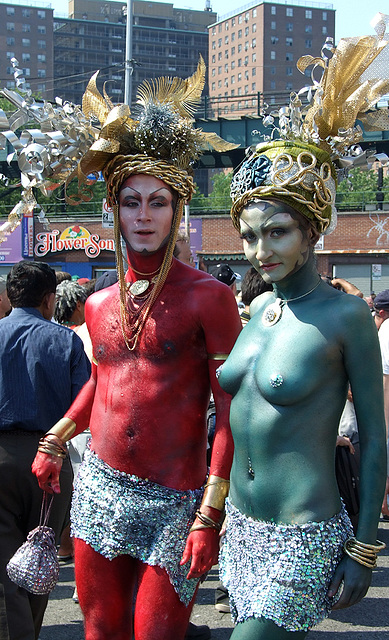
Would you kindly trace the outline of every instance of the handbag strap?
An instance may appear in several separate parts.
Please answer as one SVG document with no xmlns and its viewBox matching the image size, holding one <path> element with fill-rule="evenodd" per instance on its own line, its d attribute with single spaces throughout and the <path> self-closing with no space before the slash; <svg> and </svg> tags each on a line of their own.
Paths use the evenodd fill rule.
<svg viewBox="0 0 389 640">
<path fill-rule="evenodd" d="M 44 491 L 43 494 L 39 524 L 40 528 L 46 526 L 49 518 L 52 506 L 54 495 L 52 493 L 50 500 L 48 493 Z"/>
</svg>

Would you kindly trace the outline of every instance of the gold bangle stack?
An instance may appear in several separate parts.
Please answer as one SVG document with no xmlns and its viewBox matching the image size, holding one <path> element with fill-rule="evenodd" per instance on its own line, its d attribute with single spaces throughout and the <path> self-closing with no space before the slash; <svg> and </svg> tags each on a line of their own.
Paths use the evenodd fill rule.
<svg viewBox="0 0 389 640">
<path fill-rule="evenodd" d="M 347 539 L 343 546 L 344 550 L 347 555 L 360 564 L 369 568 L 373 569 L 377 566 L 376 562 L 378 553 L 386 547 L 385 543 L 377 540 L 375 545 L 364 543 L 359 541 L 354 537 Z"/>
<path fill-rule="evenodd" d="M 52 439 L 48 440 L 48 434 L 47 434 L 39 440 L 38 451 L 43 453 L 64 459 L 67 455 L 67 449 L 64 444 L 60 444 Z"/>
</svg>

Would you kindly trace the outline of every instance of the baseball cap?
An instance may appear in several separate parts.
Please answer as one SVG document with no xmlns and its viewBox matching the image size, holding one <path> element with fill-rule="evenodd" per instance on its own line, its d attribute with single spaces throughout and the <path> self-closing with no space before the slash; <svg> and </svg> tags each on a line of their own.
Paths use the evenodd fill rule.
<svg viewBox="0 0 389 640">
<path fill-rule="evenodd" d="M 374 300 L 374 308 L 379 310 L 382 309 L 389 310 L 389 289 L 387 289 L 377 294 Z"/>
</svg>

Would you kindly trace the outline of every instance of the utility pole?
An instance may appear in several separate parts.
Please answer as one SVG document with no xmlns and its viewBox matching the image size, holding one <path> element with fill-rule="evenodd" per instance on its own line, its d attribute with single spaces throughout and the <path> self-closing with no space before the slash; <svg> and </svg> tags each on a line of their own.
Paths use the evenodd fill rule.
<svg viewBox="0 0 389 640">
<path fill-rule="evenodd" d="M 132 60 L 132 20 L 133 16 L 132 9 L 132 0 L 127 0 L 127 9 L 126 32 L 126 42 L 125 65 L 125 97 L 124 102 L 131 107 L 132 95 L 132 75 L 133 71 Z"/>
</svg>

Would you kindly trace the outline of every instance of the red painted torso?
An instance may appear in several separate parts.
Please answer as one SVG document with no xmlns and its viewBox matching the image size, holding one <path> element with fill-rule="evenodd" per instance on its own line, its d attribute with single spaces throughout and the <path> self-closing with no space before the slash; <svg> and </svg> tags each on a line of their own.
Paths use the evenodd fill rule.
<svg viewBox="0 0 389 640">
<path fill-rule="evenodd" d="M 90 424 L 92 435 L 92 449 L 111 466 L 120 470 L 150 479 L 164 485 L 182 489 L 199 487 L 204 481 L 206 473 L 206 414 L 214 371 L 218 363 L 208 360 L 208 354 L 229 353 L 241 327 L 234 297 L 230 290 L 212 277 L 174 260 L 166 282 L 150 313 L 134 351 L 129 351 L 123 339 L 120 317 L 119 286 L 115 285 L 93 295 L 87 302 L 86 319 L 93 346 L 93 354 L 97 362 L 96 384 L 91 411 Z M 219 418 L 225 423 L 228 419 L 229 398 L 220 388 L 214 378 L 212 382 L 219 406 Z M 213 472 L 223 475 L 226 460 Z M 77 406 L 70 412 L 77 423 Z"/>
</svg>

